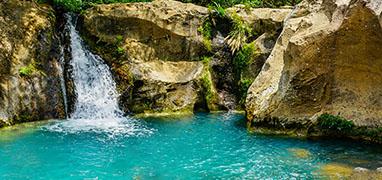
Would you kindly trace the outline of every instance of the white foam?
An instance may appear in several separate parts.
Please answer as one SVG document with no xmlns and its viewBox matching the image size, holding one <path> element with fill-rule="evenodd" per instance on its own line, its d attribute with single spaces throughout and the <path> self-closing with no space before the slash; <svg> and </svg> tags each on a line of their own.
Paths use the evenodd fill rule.
<svg viewBox="0 0 382 180">
<path fill-rule="evenodd" d="M 84 45 L 84 43 L 75 27 L 72 16 L 66 15 L 67 20 L 66 29 L 70 36 L 71 59 L 70 62 L 72 69 L 71 73 L 75 88 L 76 96 L 76 102 L 74 107 L 74 111 L 67 120 L 56 123 L 47 127 L 48 130 L 68 133 L 85 132 L 89 132 L 106 133 L 114 135 L 120 134 L 127 135 L 139 135 L 152 132 L 152 130 L 143 126 L 139 121 L 123 116 L 123 112 L 119 109 L 118 102 L 118 98 L 119 94 L 116 90 L 116 86 L 109 68 L 100 57 L 90 52 Z"/>
</svg>

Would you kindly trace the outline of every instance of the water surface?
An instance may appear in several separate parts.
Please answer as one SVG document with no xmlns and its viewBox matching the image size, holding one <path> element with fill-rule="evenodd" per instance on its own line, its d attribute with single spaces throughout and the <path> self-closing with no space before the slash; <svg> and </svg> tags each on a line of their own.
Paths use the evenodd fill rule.
<svg viewBox="0 0 382 180">
<path fill-rule="evenodd" d="M 373 169 L 382 166 L 382 151 L 380 147 L 351 142 L 344 142 L 336 140 L 327 141 L 312 141 L 297 139 L 249 134 L 243 125 L 243 116 L 236 114 L 197 114 L 193 116 L 182 118 L 152 118 L 136 121 L 143 130 L 132 133 L 128 131 L 121 131 L 117 135 L 114 130 L 93 131 L 80 128 L 76 131 L 63 129 L 57 130 L 58 125 L 68 121 L 54 121 L 47 124 L 22 125 L 17 127 L 0 130 L 0 179 L 86 179 L 90 178 L 107 179 L 218 179 L 224 178 L 235 179 L 268 179 L 302 179 L 323 178 L 324 174 L 322 168 L 331 164 L 352 168 L 359 166 Z"/>
</svg>

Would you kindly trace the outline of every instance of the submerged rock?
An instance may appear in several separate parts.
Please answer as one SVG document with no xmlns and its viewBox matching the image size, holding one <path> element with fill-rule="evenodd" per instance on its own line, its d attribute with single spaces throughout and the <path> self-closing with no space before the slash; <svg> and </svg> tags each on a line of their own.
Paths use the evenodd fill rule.
<svg viewBox="0 0 382 180">
<path fill-rule="evenodd" d="M 298 148 L 290 148 L 287 150 L 295 156 L 295 157 L 300 158 L 309 158 L 311 155 L 310 151 L 306 149 Z"/>
<path fill-rule="evenodd" d="M 284 28 L 272 52 L 255 81 L 250 87 L 246 101 L 247 118 L 250 124 L 263 126 L 291 128 L 308 128 L 315 124 L 317 117 L 325 113 L 341 116 L 352 121 L 356 126 L 377 127 L 382 127 L 382 68 L 382 33 L 381 20 L 382 2 L 376 0 L 366 1 L 362 0 L 352 1 L 331 0 L 323 1 L 316 1 L 306 0 L 297 6 L 291 15 L 285 22 Z"/>
<path fill-rule="evenodd" d="M 8 0 L 0 2 L 0 127 L 6 125 L 28 121 L 64 117 L 62 98 L 60 90 L 59 78 L 58 63 L 51 55 L 51 50 L 53 46 L 55 17 L 52 9 L 47 6 L 42 6 L 33 1 Z"/>
<path fill-rule="evenodd" d="M 353 168 L 350 166 L 344 164 L 334 163 L 330 163 L 322 166 L 321 167 L 319 173 L 323 176 L 330 179 L 342 179 L 347 178 L 351 176 L 353 172 Z"/>
</svg>

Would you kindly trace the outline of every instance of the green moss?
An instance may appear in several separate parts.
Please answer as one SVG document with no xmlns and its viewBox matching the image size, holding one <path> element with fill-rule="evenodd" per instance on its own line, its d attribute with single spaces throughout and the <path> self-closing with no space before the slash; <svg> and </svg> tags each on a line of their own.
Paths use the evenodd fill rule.
<svg viewBox="0 0 382 180">
<path fill-rule="evenodd" d="M 318 126 L 323 129 L 333 130 L 341 132 L 344 131 L 348 131 L 352 129 L 355 126 L 353 122 L 345 119 L 345 118 L 339 116 L 331 115 L 326 113 L 321 115 L 320 115 L 317 120 L 318 120 Z"/>
<path fill-rule="evenodd" d="M 211 102 L 211 100 L 213 96 L 212 88 L 210 87 L 212 87 L 212 83 L 210 77 L 208 73 L 204 73 L 206 74 L 202 77 L 201 81 L 202 79 L 202 84 L 205 90 L 205 98 L 207 102 L 207 103 Z"/>
<path fill-rule="evenodd" d="M 212 40 L 211 42 L 212 36 L 212 24 L 210 18 L 207 18 L 202 25 L 198 28 L 198 32 L 203 36 L 203 43 L 206 49 L 210 52 L 212 51 Z"/>
<path fill-rule="evenodd" d="M 247 44 L 246 44 L 243 46 L 241 50 L 236 53 L 234 59 L 233 58 L 233 63 L 234 67 L 237 72 L 238 73 L 242 73 L 244 69 L 248 67 L 249 65 L 253 63 L 254 56 L 257 54 L 257 50 L 256 46 L 254 42 L 251 43 Z"/>
<path fill-rule="evenodd" d="M 201 62 L 202 61 L 204 65 L 208 65 L 212 58 L 213 57 L 204 56 L 201 58 Z"/>
<path fill-rule="evenodd" d="M 239 98 L 239 103 L 243 105 L 245 101 L 247 94 L 248 89 L 252 83 L 254 79 L 244 78 L 242 75 L 245 70 L 253 63 L 253 60 L 257 52 L 257 49 L 254 42 L 251 43 L 247 44 L 246 44 L 236 53 L 234 59 L 233 58 L 233 63 L 235 75 L 235 79 L 237 80 L 238 84 L 237 94 Z"/>
<path fill-rule="evenodd" d="M 125 51 L 123 47 L 117 47 L 116 50 L 116 54 L 119 55 L 123 55 Z"/>
<path fill-rule="evenodd" d="M 241 104 L 245 104 L 246 96 L 247 98 L 247 93 L 249 88 L 253 82 L 253 80 L 251 79 L 241 79 L 239 83 L 239 97 L 240 99 L 239 103 Z"/>
<path fill-rule="evenodd" d="M 35 63 L 32 63 L 28 65 L 20 68 L 19 71 L 19 75 L 22 77 L 29 77 L 33 75 L 33 74 L 37 74 L 41 75 L 46 76 L 46 74 L 38 68 L 39 65 Z"/>
<path fill-rule="evenodd" d="M 117 35 L 115 39 L 115 44 L 117 45 L 121 45 L 123 41 L 123 39 L 124 39 L 122 35 Z"/>
</svg>

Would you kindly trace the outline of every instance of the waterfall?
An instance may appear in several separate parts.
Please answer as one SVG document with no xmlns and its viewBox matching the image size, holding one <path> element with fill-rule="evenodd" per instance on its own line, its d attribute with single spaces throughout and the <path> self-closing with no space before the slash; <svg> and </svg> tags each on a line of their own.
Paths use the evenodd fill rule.
<svg viewBox="0 0 382 180">
<path fill-rule="evenodd" d="M 118 93 L 116 89 L 116 84 L 113 79 L 110 69 L 103 61 L 100 57 L 94 54 L 88 50 L 76 29 L 75 20 L 72 15 L 67 15 L 65 16 L 67 20 L 66 26 L 70 39 L 71 58 L 70 62 L 72 78 L 75 90 L 76 98 L 73 112 L 67 121 L 57 123 L 48 128 L 52 130 L 70 132 L 88 131 L 97 132 L 105 132 L 115 134 L 133 135 L 150 132 L 150 130 L 142 126 L 141 122 L 124 116 L 118 105 Z"/>
</svg>

